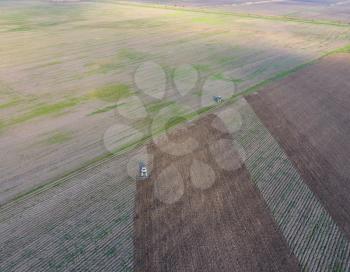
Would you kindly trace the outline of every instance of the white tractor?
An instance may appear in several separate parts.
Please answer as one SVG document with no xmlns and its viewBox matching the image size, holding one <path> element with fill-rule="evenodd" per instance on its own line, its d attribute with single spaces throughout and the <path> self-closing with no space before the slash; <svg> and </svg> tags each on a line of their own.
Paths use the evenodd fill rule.
<svg viewBox="0 0 350 272">
<path fill-rule="evenodd" d="M 142 162 L 140 162 L 139 165 L 139 177 L 140 179 L 144 179 L 148 178 L 148 171 L 146 165 Z"/>
</svg>

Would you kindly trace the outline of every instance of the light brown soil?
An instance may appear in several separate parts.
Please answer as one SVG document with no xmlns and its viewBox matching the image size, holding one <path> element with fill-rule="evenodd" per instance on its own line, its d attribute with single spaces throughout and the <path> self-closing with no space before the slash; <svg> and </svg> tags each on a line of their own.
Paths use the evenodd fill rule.
<svg viewBox="0 0 350 272">
<path fill-rule="evenodd" d="M 297 168 L 310 189 L 316 194 L 335 221 L 342 229 L 347 237 L 350 238 L 350 185 L 349 181 L 350 175 L 350 143 L 349 139 L 350 129 L 350 84 L 348 80 L 350 75 L 350 54 L 338 54 L 326 57 L 317 63 L 265 88 L 255 95 L 251 95 L 247 99 L 263 122 L 284 149 Z"/>
<path fill-rule="evenodd" d="M 221 132 L 211 127 L 211 121 L 222 122 L 212 114 L 182 129 L 174 131 L 168 134 L 168 138 L 157 144 L 151 144 L 148 149 L 154 156 L 153 169 L 150 179 L 137 183 L 136 212 L 134 224 L 135 232 L 135 265 L 136 271 L 285 271 L 298 271 L 299 267 L 296 259 L 291 253 L 283 237 L 277 229 L 276 225 L 261 196 L 252 182 L 246 169 L 239 159 L 239 155 L 233 148 L 230 134 Z M 190 138 L 198 143 L 197 147 L 193 152 L 186 155 L 177 156 L 171 155 L 162 151 L 167 142 L 180 143 L 186 142 Z M 215 172 L 216 179 L 213 184 L 207 182 L 207 176 L 198 172 L 191 177 L 191 166 L 194 160 L 204 163 Z M 216 162 L 218 157 L 220 162 L 224 157 L 232 162 L 234 171 L 223 170 Z M 168 186 L 167 197 L 159 197 L 158 190 L 159 183 Z M 225 145 L 218 145 L 215 155 L 209 147 L 221 140 Z M 175 178 L 169 175 L 163 180 L 164 171 L 172 167 Z M 170 198 L 171 194 L 175 194 L 179 198 Z"/>
<path fill-rule="evenodd" d="M 107 152 L 103 142 L 104 134 L 113 124 L 134 125 L 133 121 L 118 112 L 123 108 L 113 108 L 115 103 L 94 95 L 96 91 L 107 86 L 118 84 L 128 85 L 131 92 L 136 92 L 143 103 L 164 102 L 147 100 L 143 90 L 136 86 L 134 76 L 138 67 L 145 62 L 155 62 L 164 68 L 168 78 L 166 101 L 172 100 L 179 106 L 196 110 L 202 107 L 199 89 L 195 88 L 185 96 L 180 95 L 173 84 L 169 71 L 185 64 L 191 65 L 199 71 L 198 88 L 212 75 L 237 81 L 236 91 L 242 91 L 276 74 L 317 58 L 322 54 L 348 44 L 350 29 L 344 27 L 308 24 L 232 16 L 213 13 L 134 6 L 107 1 L 81 2 L 72 4 L 43 1 L 0 1 L 1 16 L 0 20 L 1 28 L 0 39 L 7 42 L 0 43 L 0 151 L 2 158 L 0 165 L 0 205 L 4 205 L 19 196 L 77 169 Z M 47 139 L 58 133 L 70 133 L 70 139 L 57 144 L 47 144 Z M 51 111 L 54 104 L 73 101 L 78 104 Z M 136 114 L 135 104 L 126 100 L 130 114 Z M 150 81 L 163 82 L 156 74 L 150 73 Z M 139 121 L 136 128 L 148 127 L 148 123 Z M 42 105 L 51 105 L 48 112 L 42 110 Z M 110 107 L 114 110 L 92 114 Z"/>
</svg>

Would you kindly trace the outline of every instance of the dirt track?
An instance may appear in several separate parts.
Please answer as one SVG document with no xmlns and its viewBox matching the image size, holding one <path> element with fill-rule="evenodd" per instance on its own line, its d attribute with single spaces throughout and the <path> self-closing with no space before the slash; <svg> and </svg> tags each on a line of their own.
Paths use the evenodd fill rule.
<svg viewBox="0 0 350 272">
<path fill-rule="evenodd" d="M 304 180 L 321 201 L 335 221 L 343 230 L 346 236 L 350 239 L 350 185 L 349 181 L 350 173 L 350 160 L 349 156 L 350 150 L 349 134 L 350 130 L 350 120 L 349 116 L 350 106 L 350 85 L 348 81 L 350 74 L 350 54 L 337 54 L 323 59 L 317 63 L 267 87 L 255 95 L 251 95 L 247 99 L 263 122 L 282 146 L 299 171 Z"/>
<path fill-rule="evenodd" d="M 138 183 L 136 199 L 136 217 L 134 222 L 135 232 L 135 261 L 136 271 L 299 271 L 297 259 L 290 252 L 285 240 L 278 230 L 261 196 L 251 181 L 247 170 L 240 160 L 231 143 L 229 134 L 212 128 L 211 123 L 216 117 L 211 115 L 196 122 L 188 128 L 172 132 L 168 138 L 150 146 L 149 150 L 154 156 L 154 167 L 150 180 Z M 164 151 L 164 146 L 168 145 L 169 140 L 175 143 L 186 143 L 190 138 L 198 144 L 196 149 L 191 153 L 179 156 L 171 155 Z M 234 167 L 231 171 L 221 169 L 217 162 L 222 159 L 230 161 Z M 191 169 L 195 160 L 205 163 L 207 167 L 203 168 L 194 175 Z M 170 166 L 174 179 L 167 173 L 167 180 L 163 174 Z M 208 182 L 208 177 L 212 177 L 214 173 L 216 178 L 214 182 Z M 212 169 L 213 173 L 203 173 L 208 169 Z M 215 145 L 215 154 L 211 151 Z M 162 185 L 167 188 L 162 190 Z M 188 144 L 187 149 L 192 147 Z"/>
</svg>

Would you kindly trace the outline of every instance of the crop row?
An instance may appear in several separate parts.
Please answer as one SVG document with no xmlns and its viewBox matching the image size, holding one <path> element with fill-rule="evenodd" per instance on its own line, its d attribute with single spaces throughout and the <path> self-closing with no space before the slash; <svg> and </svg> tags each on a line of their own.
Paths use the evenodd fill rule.
<svg viewBox="0 0 350 272">
<path fill-rule="evenodd" d="M 126 174 L 119 173 L 115 175 L 113 169 L 118 165 L 126 166 L 119 160 L 107 162 L 100 166 L 89 170 L 87 174 L 80 175 L 61 187 L 54 188 L 30 199 L 25 201 L 26 205 L 19 204 L 11 209 L 2 211 L 1 218 L 7 218 L 1 232 L 2 245 L 0 251 L 1 271 L 36 271 L 79 270 L 83 271 L 104 269 L 112 271 L 130 271 L 133 266 L 133 228 L 135 183 L 128 178 Z M 117 172 L 123 170 L 118 168 Z M 9 217 L 10 213 L 13 217 Z"/>
<path fill-rule="evenodd" d="M 253 180 L 266 202 L 273 216 L 292 251 L 298 259 L 303 268 L 307 271 L 348 271 L 350 260 L 350 245 L 346 238 L 319 201 L 303 180 L 280 146 L 260 121 L 247 103 L 240 110 L 243 121 L 242 129 L 236 136 L 247 154 L 246 166 Z"/>
</svg>

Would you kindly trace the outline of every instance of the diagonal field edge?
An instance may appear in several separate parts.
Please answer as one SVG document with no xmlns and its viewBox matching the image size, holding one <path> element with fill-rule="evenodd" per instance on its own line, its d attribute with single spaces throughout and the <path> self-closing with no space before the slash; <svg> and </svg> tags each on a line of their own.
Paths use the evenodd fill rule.
<svg viewBox="0 0 350 272">
<path fill-rule="evenodd" d="M 242 146 L 247 156 L 245 163 L 253 181 L 261 193 L 286 240 L 305 271 L 348 271 L 350 263 L 350 246 L 349 242 L 311 190 L 306 185 L 280 146 L 260 121 L 250 106 L 242 99 L 244 103 L 240 108 L 240 112 L 243 119 L 243 127 L 235 137 Z"/>
<path fill-rule="evenodd" d="M 89 161 L 80 167 L 62 175 L 30 190 L 19 194 L 5 203 L 0 203 L 0 209 L 6 209 L 18 201 L 47 190 L 57 186 L 65 182 L 71 178 L 74 177 L 80 173 L 85 172 L 106 162 L 122 155 L 129 151 L 133 150 L 138 147 L 148 143 L 154 135 L 147 135 L 137 142 L 121 147 L 114 152 L 106 154 Z M 208 113 L 213 112 L 218 109 L 231 104 L 241 97 L 258 91 L 266 85 L 272 82 L 288 76 L 309 65 L 313 64 L 318 60 L 335 53 L 350 53 L 350 45 L 348 45 L 343 47 L 330 51 L 315 59 L 297 66 L 291 69 L 277 73 L 270 78 L 263 81 L 236 94 L 231 98 L 218 105 L 199 109 L 198 111 L 188 114 L 186 120 L 195 120 Z M 181 125 L 179 124 L 175 124 L 174 126 Z M 161 134 L 163 130 L 158 133 Z"/>
</svg>

